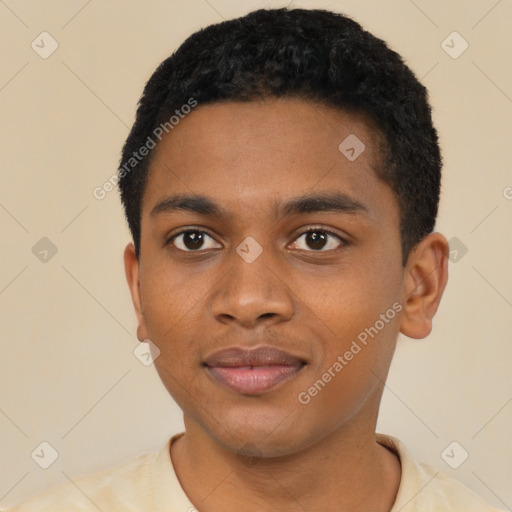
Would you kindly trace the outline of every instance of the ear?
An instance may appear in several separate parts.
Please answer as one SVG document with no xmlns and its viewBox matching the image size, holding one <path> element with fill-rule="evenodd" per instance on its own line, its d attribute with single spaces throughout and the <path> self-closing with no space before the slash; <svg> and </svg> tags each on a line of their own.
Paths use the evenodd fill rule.
<svg viewBox="0 0 512 512">
<path fill-rule="evenodd" d="M 129 243 L 124 250 L 124 258 L 125 272 L 133 303 L 138 322 L 137 337 L 139 341 L 143 341 L 148 338 L 144 315 L 142 308 L 142 304 L 140 291 L 139 264 L 134 245 L 133 243 Z"/>
<path fill-rule="evenodd" d="M 432 320 L 439 306 L 448 278 L 448 265 L 449 247 L 446 238 L 439 233 L 431 233 L 426 237 L 411 251 L 407 263 L 404 276 L 404 310 L 400 326 L 400 332 L 409 337 L 417 339 L 425 338 L 432 330 Z"/>
</svg>

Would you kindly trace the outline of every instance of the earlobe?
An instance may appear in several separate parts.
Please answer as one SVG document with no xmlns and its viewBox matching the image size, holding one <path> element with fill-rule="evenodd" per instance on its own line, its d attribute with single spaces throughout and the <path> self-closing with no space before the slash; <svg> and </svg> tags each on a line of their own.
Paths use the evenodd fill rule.
<svg viewBox="0 0 512 512">
<path fill-rule="evenodd" d="M 448 278 L 448 258 L 449 252 L 448 243 L 445 237 L 439 233 L 432 233 L 426 237 L 414 248 L 409 256 L 405 271 L 404 284 L 404 310 L 400 327 L 400 332 L 409 337 L 417 339 L 425 338 L 431 331 L 433 318 L 439 306 Z"/>
<path fill-rule="evenodd" d="M 140 289 L 139 264 L 134 245 L 133 243 L 129 243 L 124 250 L 124 257 L 125 273 L 131 296 L 138 322 L 137 337 L 139 341 L 143 341 L 148 338 L 144 315 L 142 308 L 142 303 Z"/>
</svg>

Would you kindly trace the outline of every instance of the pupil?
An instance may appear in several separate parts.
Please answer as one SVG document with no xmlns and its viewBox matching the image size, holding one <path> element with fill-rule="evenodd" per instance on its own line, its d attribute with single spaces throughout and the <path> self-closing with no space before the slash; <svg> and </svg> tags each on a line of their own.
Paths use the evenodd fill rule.
<svg viewBox="0 0 512 512">
<path fill-rule="evenodd" d="M 324 233 L 314 231 L 310 232 L 306 235 L 306 241 L 311 248 L 316 249 L 320 249 L 324 247 L 326 245 L 327 237 Z"/>
<path fill-rule="evenodd" d="M 184 245 L 189 249 L 196 249 L 200 247 L 202 245 L 203 241 L 203 234 L 197 231 L 192 231 L 187 233 L 186 233 L 184 237 Z"/>
</svg>

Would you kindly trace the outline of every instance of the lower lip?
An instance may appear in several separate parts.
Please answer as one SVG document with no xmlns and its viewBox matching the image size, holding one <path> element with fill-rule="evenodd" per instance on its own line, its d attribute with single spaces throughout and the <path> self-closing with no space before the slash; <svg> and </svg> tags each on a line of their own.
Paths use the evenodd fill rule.
<svg viewBox="0 0 512 512">
<path fill-rule="evenodd" d="M 233 390 L 241 394 L 250 395 L 255 395 L 270 390 L 279 384 L 292 378 L 301 370 L 302 366 L 275 365 L 266 367 L 208 367 L 209 372 L 217 379 Z"/>
</svg>

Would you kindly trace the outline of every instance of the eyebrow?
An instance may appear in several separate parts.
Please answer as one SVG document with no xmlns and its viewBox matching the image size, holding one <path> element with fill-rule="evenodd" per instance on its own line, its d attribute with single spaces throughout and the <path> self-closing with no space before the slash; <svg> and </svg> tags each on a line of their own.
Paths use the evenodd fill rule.
<svg viewBox="0 0 512 512">
<path fill-rule="evenodd" d="M 304 195 L 290 199 L 281 204 L 274 205 L 274 212 L 277 218 L 310 213 L 325 212 L 333 212 L 349 214 L 368 213 L 368 208 L 362 203 L 343 193 L 324 192 Z M 198 195 L 186 195 L 180 194 L 163 199 L 154 206 L 150 213 L 151 217 L 165 213 L 171 213 L 175 211 L 184 211 L 227 220 L 231 215 L 229 211 L 206 196 Z"/>
</svg>

